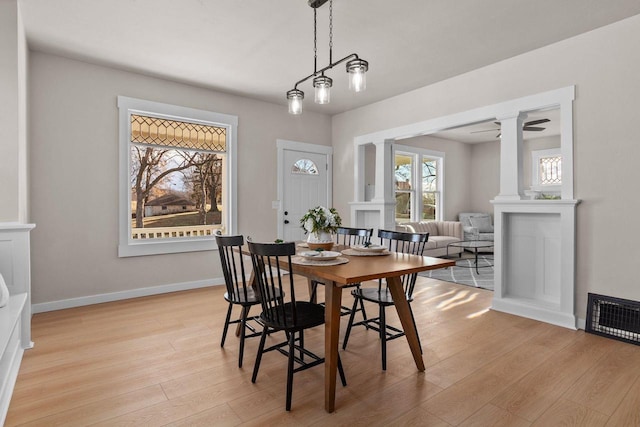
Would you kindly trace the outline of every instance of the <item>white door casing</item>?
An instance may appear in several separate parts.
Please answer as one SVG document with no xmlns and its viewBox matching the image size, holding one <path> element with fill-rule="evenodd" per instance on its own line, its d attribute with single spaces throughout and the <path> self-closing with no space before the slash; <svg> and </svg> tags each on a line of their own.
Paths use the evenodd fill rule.
<svg viewBox="0 0 640 427">
<path fill-rule="evenodd" d="M 321 205 L 322 206 L 331 207 L 332 193 L 332 147 L 291 141 L 277 140 L 278 158 L 278 200 L 274 205 L 278 210 L 278 237 L 286 241 L 302 240 L 306 238 L 304 231 L 300 226 L 300 219 L 308 209 Z M 304 159 L 313 162 L 316 167 L 317 173 L 299 173 L 293 170 L 296 162 Z"/>
</svg>

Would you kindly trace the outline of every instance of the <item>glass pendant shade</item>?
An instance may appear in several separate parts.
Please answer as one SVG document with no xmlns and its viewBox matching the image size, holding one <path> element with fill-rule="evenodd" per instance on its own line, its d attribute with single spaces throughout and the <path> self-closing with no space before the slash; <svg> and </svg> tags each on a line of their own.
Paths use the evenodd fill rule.
<svg viewBox="0 0 640 427">
<path fill-rule="evenodd" d="M 290 114 L 294 115 L 298 115 L 302 113 L 302 105 L 303 105 L 302 101 L 304 98 L 304 94 L 301 90 L 293 89 L 287 92 L 288 106 L 288 110 Z"/>
<path fill-rule="evenodd" d="M 328 77 L 324 76 L 318 76 L 313 79 L 313 83 L 315 90 L 315 102 L 319 104 L 326 104 L 330 102 L 330 89 L 332 86 L 332 79 Z"/>
<path fill-rule="evenodd" d="M 349 75 L 349 89 L 355 92 L 360 92 L 366 90 L 366 71 L 368 71 L 368 62 L 364 60 L 360 59 L 353 59 L 346 64 L 347 71 Z"/>
</svg>

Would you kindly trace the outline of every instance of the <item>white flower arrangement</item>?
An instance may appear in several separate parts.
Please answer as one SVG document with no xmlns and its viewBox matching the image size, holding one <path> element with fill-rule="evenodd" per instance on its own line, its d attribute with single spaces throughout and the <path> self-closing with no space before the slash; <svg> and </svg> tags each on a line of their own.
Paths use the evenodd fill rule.
<svg viewBox="0 0 640 427">
<path fill-rule="evenodd" d="M 341 219 L 336 209 L 332 208 L 329 209 L 322 206 L 318 206 L 308 211 L 300 220 L 301 227 L 305 230 L 306 233 L 321 233 L 319 232 L 335 233 L 337 229 L 341 224 Z"/>
</svg>

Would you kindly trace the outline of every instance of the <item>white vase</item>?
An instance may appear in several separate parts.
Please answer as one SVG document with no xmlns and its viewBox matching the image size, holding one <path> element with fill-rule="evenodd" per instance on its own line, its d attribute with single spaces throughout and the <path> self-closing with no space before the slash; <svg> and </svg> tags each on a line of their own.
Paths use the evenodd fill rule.
<svg viewBox="0 0 640 427">
<path fill-rule="evenodd" d="M 309 233 L 307 240 L 308 243 L 326 243 L 333 242 L 333 237 L 331 233 L 329 232 L 323 231 L 319 231 L 314 233 Z"/>
<path fill-rule="evenodd" d="M 0 273 L 0 308 L 4 307 L 8 302 L 10 296 L 8 288 L 4 279 L 2 275 Z"/>
</svg>

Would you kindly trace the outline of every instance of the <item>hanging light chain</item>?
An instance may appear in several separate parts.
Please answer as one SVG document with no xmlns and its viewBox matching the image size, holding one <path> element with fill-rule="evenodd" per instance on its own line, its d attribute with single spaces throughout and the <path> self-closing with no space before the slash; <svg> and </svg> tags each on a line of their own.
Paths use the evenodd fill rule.
<svg viewBox="0 0 640 427">
<path fill-rule="evenodd" d="M 329 15 L 329 63 L 332 63 L 332 50 L 333 46 L 332 37 L 333 30 L 332 13 L 332 0 L 330 0 Z"/>
<path fill-rule="evenodd" d="M 314 74 L 316 74 L 317 70 L 317 10 L 318 9 L 314 8 Z"/>
</svg>

